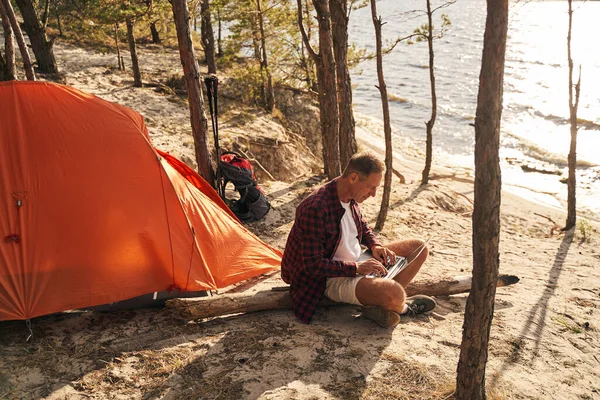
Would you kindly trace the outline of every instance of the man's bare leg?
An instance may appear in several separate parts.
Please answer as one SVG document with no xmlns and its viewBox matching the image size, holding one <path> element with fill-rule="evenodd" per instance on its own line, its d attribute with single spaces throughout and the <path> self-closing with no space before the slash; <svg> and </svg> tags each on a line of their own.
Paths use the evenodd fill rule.
<svg viewBox="0 0 600 400">
<path fill-rule="evenodd" d="M 370 278 L 364 277 L 356 285 L 355 293 L 358 300 L 365 306 L 362 310 L 362 316 L 372 320 L 381 326 L 387 328 L 397 325 L 400 321 L 400 314 L 403 310 L 405 306 L 405 295 L 404 290 L 401 285 L 393 280 L 378 278 Z"/>
<path fill-rule="evenodd" d="M 421 268 L 427 257 L 429 252 L 426 246 L 425 247 L 418 257 L 408 266 L 393 279 L 400 284 L 404 288 L 411 282 Z M 393 251 L 396 255 L 406 257 L 414 256 L 418 251 L 417 250 L 425 243 L 421 240 L 417 239 L 410 239 L 393 242 L 385 246 Z"/>
<path fill-rule="evenodd" d="M 379 306 L 398 313 L 402 312 L 406 296 L 404 290 L 400 284 L 392 280 L 379 278 L 363 278 L 358 283 L 355 290 L 356 296 L 360 303 L 365 306 Z"/>
</svg>

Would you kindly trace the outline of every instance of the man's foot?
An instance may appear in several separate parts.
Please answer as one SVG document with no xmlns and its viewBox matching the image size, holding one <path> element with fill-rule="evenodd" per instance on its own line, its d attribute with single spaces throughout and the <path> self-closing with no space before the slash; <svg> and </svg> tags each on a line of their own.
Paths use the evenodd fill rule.
<svg viewBox="0 0 600 400">
<path fill-rule="evenodd" d="M 421 314 L 433 310 L 436 306 L 436 302 L 431 297 L 423 295 L 415 295 L 407 298 L 406 303 L 407 308 L 403 315 L 406 314 L 412 315 Z"/>
<path fill-rule="evenodd" d="M 393 327 L 397 325 L 400 321 L 400 315 L 393 311 L 387 310 L 381 307 L 377 306 L 373 306 L 369 307 L 363 307 L 362 311 L 362 315 L 366 318 L 373 320 L 381 326 L 387 328 Z"/>
</svg>

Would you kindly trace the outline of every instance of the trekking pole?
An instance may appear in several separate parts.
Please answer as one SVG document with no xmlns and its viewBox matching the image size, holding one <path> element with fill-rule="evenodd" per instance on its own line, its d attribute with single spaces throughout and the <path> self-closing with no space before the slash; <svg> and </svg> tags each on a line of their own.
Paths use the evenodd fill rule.
<svg viewBox="0 0 600 400">
<path fill-rule="evenodd" d="M 219 165 L 220 161 L 220 151 L 218 131 L 218 107 L 217 102 L 218 96 L 217 92 L 218 84 L 218 78 L 214 75 L 210 75 L 204 79 L 207 90 L 208 102 L 211 119 L 212 128 L 217 160 L 216 177 L 216 188 L 219 195 L 224 199 L 225 196 L 224 189 L 221 182 L 221 170 Z"/>
</svg>

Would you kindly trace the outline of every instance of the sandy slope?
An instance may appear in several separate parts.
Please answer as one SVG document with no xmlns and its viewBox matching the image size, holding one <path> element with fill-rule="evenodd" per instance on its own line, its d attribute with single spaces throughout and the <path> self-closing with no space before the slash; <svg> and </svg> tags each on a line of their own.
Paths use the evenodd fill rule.
<svg viewBox="0 0 600 400">
<path fill-rule="evenodd" d="M 136 310 L 108 314 L 78 313 L 38 318 L 34 322 L 35 337 L 31 343 L 24 343 L 27 333 L 23 322 L 0 322 L 0 398 L 97 399 L 182 398 L 217 399 L 322 399 L 444 398 L 453 384 L 461 339 L 461 330 L 467 295 L 438 298 L 438 307 L 433 315 L 405 318 L 395 329 L 386 330 L 360 317 L 355 307 L 318 310 L 312 325 L 302 325 L 286 310 L 187 323 L 180 322 L 167 310 Z M 504 399 L 600 399 L 600 249 L 600 235 L 594 231 L 589 242 L 584 242 L 580 231 L 559 235 L 551 221 L 564 222 L 563 211 L 546 208 L 509 194 L 502 195 L 501 273 L 518 275 L 520 283 L 497 291 L 487 373 L 489 389 Z M 395 165 L 408 179 L 405 185 L 394 178 L 391 210 L 380 240 L 434 235 L 431 256 L 421 273 L 428 277 L 470 274 L 471 264 L 471 212 L 472 186 L 468 172 L 438 167 L 435 180 L 424 189 L 418 187 L 421 164 L 410 157 L 416 151 L 406 144 Z M 145 115 L 155 145 L 185 159 L 194 159 L 185 103 L 147 88 L 133 89 L 130 76 L 113 71 L 114 57 L 63 45 L 55 50 L 68 84 L 131 107 Z M 282 249 L 293 220 L 296 205 L 322 178 L 305 175 L 292 184 L 278 181 L 263 182 L 274 207 L 265 220 L 252 224 L 251 229 L 273 245 Z M 166 75 L 179 64 L 175 52 L 141 47 L 142 68 Z M 235 290 L 253 292 L 272 284 L 281 284 L 276 273 L 265 282 L 250 281 Z M 365 121 L 359 130 L 362 147 L 378 149 Z M 380 196 L 365 203 L 362 209 L 369 221 L 375 223 Z"/>
</svg>

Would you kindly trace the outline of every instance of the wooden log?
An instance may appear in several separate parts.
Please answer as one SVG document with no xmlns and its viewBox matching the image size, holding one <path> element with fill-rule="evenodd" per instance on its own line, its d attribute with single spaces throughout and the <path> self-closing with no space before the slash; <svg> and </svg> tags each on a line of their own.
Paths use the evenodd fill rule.
<svg viewBox="0 0 600 400">
<path fill-rule="evenodd" d="M 289 286 L 275 287 L 270 290 L 258 292 L 252 295 L 244 294 L 226 294 L 200 298 L 183 298 L 171 299 L 166 302 L 166 306 L 176 311 L 182 318 L 192 320 L 241 313 L 246 313 L 278 309 L 292 309 L 292 303 L 288 292 Z M 443 278 L 436 280 L 421 280 L 413 282 L 406 287 L 406 292 L 409 297 L 418 294 L 432 296 L 444 296 L 468 292 L 471 288 L 472 278 L 468 276 L 458 276 L 460 277 Z M 503 287 L 517 283 L 519 278 L 512 275 L 499 275 L 496 287 Z M 345 305 L 345 303 L 338 303 L 324 298 L 319 306 L 334 306 Z"/>
</svg>

